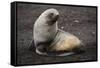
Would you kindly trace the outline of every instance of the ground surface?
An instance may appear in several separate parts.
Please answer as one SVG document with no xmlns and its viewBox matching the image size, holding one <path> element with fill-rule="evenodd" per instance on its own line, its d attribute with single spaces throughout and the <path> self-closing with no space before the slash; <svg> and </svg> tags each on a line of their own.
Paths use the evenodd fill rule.
<svg viewBox="0 0 100 68">
<path fill-rule="evenodd" d="M 17 6 L 17 28 L 18 26 L 17 32 L 18 30 L 17 35 L 17 63 L 18 65 L 33 64 L 49 63 L 64 62 L 68 62 L 83 61 L 87 61 L 96 60 L 97 58 L 96 53 L 97 49 L 96 36 L 96 8 L 90 7 L 83 7 L 67 6 L 59 6 L 45 5 L 23 4 L 19 3 Z M 50 8 L 54 8 L 58 10 L 60 14 L 60 19 L 58 21 L 58 25 L 60 29 L 64 30 L 73 34 L 80 38 L 83 42 L 86 47 L 86 51 L 85 53 L 73 55 L 61 57 L 55 57 L 45 56 L 41 56 L 35 53 L 34 49 L 33 47 L 33 51 L 29 51 L 29 48 L 31 44 L 33 32 L 33 26 L 35 21 L 41 13 L 47 9 L 49 9 Z M 33 46 L 34 48 L 34 44 L 33 42 Z"/>
</svg>

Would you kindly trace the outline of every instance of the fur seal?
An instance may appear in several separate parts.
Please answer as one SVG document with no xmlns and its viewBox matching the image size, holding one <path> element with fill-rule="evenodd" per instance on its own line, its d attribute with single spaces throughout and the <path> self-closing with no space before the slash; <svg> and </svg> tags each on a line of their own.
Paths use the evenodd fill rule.
<svg viewBox="0 0 100 68">
<path fill-rule="evenodd" d="M 33 36 L 36 49 L 36 53 L 40 54 L 41 55 L 59 56 L 64 56 L 73 54 L 77 52 L 80 52 L 80 47 L 82 47 L 82 43 L 79 39 L 78 37 L 74 36 L 74 35 L 64 31 L 60 29 L 58 29 L 57 21 L 59 17 L 59 13 L 56 9 L 52 8 L 50 9 L 48 9 L 42 13 L 36 21 L 34 25 L 33 32 Z"/>
</svg>

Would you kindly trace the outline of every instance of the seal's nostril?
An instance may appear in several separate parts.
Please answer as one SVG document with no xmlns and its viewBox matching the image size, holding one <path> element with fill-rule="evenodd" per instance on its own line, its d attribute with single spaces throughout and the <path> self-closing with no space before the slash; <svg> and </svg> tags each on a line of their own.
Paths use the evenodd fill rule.
<svg viewBox="0 0 100 68">
<path fill-rule="evenodd" d="M 56 16 L 59 17 L 59 15 Z"/>
<path fill-rule="evenodd" d="M 60 15 L 56 15 L 57 19 L 59 16 Z"/>
<path fill-rule="evenodd" d="M 56 15 L 55 19 L 56 21 L 59 17 L 59 15 Z"/>
</svg>

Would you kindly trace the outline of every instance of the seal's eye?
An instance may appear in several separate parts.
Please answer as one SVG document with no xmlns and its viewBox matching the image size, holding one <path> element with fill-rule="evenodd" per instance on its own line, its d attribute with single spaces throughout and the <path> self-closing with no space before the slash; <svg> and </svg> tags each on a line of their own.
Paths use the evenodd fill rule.
<svg viewBox="0 0 100 68">
<path fill-rule="evenodd" d="M 53 14 L 55 13 L 50 13 L 51 16 L 55 15 Z"/>
</svg>

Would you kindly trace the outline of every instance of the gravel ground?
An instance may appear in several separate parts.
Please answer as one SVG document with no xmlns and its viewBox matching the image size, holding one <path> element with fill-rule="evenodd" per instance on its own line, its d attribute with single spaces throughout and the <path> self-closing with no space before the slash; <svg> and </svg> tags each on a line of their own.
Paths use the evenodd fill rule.
<svg viewBox="0 0 100 68">
<path fill-rule="evenodd" d="M 53 63 L 68 62 L 72 62 L 89 61 L 96 61 L 97 59 L 97 42 L 96 38 L 97 32 L 96 33 L 97 23 L 97 8 L 95 7 L 90 7 L 74 6 L 68 6 L 46 5 L 27 4 L 22 3 L 18 3 L 17 6 L 17 28 L 18 26 L 17 31 L 17 64 L 20 65 L 25 65 L 36 64 Z M 41 13 L 47 9 L 51 8 L 54 8 L 58 10 L 60 14 L 60 19 L 59 17 L 58 24 L 59 28 L 66 31 L 67 32 L 69 32 L 75 35 L 81 39 L 86 47 L 84 48 L 86 48 L 86 52 L 79 54 L 67 56 L 61 57 L 55 57 L 45 56 L 41 56 L 35 53 L 34 48 L 35 50 L 34 44 L 33 42 L 32 49 L 34 50 L 30 51 L 29 48 L 31 45 L 32 38 L 33 32 L 33 27 L 34 23 Z"/>
</svg>

